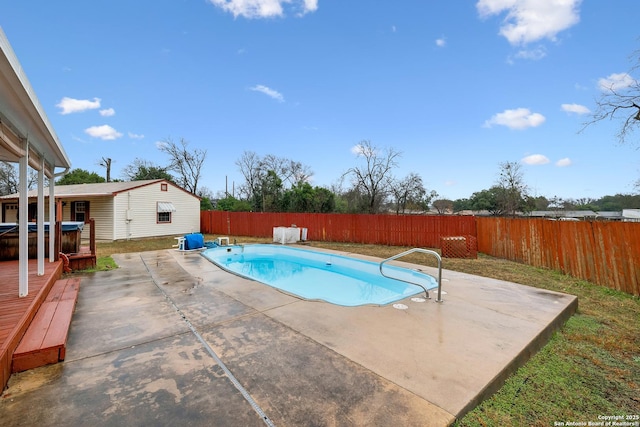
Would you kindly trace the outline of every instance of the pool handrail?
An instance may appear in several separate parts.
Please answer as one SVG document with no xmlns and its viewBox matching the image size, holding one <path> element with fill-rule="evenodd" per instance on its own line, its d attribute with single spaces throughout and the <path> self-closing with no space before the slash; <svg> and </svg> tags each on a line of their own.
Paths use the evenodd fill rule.
<svg viewBox="0 0 640 427">
<path fill-rule="evenodd" d="M 422 285 L 418 283 L 405 280 L 393 277 L 386 275 L 383 271 L 383 264 L 389 261 L 397 259 L 409 254 L 416 252 L 424 253 L 426 254 L 435 256 L 437 260 L 438 264 L 438 277 L 437 281 L 438 285 L 438 293 L 437 297 L 436 302 L 443 302 L 441 295 L 442 271 L 442 260 L 440 255 L 436 252 L 431 250 L 420 248 L 414 248 L 388 258 L 379 263 L 379 267 L 380 273 L 384 276 L 390 278 L 419 286 L 423 288 L 426 294 L 427 299 L 430 299 L 429 295 L 429 291 Z"/>
</svg>

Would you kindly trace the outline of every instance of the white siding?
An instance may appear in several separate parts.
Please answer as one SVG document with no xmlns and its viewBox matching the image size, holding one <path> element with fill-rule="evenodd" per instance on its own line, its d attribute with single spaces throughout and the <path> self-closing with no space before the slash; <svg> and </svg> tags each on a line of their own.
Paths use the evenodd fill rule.
<svg viewBox="0 0 640 427">
<path fill-rule="evenodd" d="M 114 197 L 114 210 L 113 233 L 112 240 L 119 240 L 131 238 L 130 228 L 133 221 L 127 221 L 127 208 L 128 210 L 130 205 L 133 213 L 134 205 L 131 201 L 132 198 L 131 191 L 119 193 Z"/>
<path fill-rule="evenodd" d="M 180 235 L 200 231 L 200 203 L 198 198 L 181 189 L 168 183 L 166 192 L 160 189 L 163 183 L 159 182 L 116 194 L 113 207 L 114 215 L 114 228 L 113 239 L 116 240 L 175 235 Z M 157 202 L 172 202 L 176 209 L 171 215 L 171 223 L 157 223 Z M 127 221 L 127 210 L 131 212 Z"/>
<path fill-rule="evenodd" d="M 95 232 L 96 240 L 112 240 L 113 238 L 112 228 L 113 218 L 113 199 L 110 197 L 103 197 L 99 198 L 90 198 L 86 199 L 90 202 L 90 217 L 95 220 Z"/>
<path fill-rule="evenodd" d="M 96 240 L 113 240 L 112 226 L 113 220 L 113 201 L 112 197 L 83 197 L 71 200 L 63 199 L 63 221 L 70 221 L 71 215 L 71 201 L 89 201 L 89 217 L 95 219 L 96 236 Z M 82 235 L 82 240 L 89 240 L 89 225 L 86 225 L 83 230 Z"/>
</svg>

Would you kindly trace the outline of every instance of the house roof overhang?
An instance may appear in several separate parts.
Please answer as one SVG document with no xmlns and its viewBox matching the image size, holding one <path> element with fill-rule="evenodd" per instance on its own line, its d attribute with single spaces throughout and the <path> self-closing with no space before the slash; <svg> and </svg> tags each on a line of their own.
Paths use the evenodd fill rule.
<svg viewBox="0 0 640 427">
<path fill-rule="evenodd" d="M 190 193 L 173 183 L 162 179 L 155 179 L 151 180 L 102 183 L 72 184 L 73 185 L 56 185 L 54 188 L 54 197 L 57 199 L 81 199 L 89 197 L 115 197 L 120 194 L 151 185 L 158 184 L 165 184 L 170 185 L 178 190 L 186 193 L 198 200 L 202 200 L 200 197 Z M 0 202 L 12 203 L 18 200 L 19 195 L 18 193 L 0 196 Z M 32 190 L 27 193 L 28 198 L 32 199 L 37 197 L 37 190 Z M 44 188 L 44 192 L 48 195 L 48 188 Z"/>
<path fill-rule="evenodd" d="M 26 154 L 25 143 L 27 140 L 31 167 L 40 171 L 42 162 L 45 164 L 45 173 L 50 178 L 54 176 L 56 168 L 63 168 L 67 170 L 71 167 L 71 163 L 48 119 L 2 29 L 0 27 L 0 161 L 17 162 Z"/>
</svg>

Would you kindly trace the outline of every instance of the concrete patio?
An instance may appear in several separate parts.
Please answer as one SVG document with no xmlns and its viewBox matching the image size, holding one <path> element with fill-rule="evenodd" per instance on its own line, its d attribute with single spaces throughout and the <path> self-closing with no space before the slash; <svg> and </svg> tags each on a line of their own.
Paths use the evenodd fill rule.
<svg viewBox="0 0 640 427">
<path fill-rule="evenodd" d="M 500 387 L 505 378 L 537 351 L 577 308 L 576 297 L 452 271 L 443 271 L 444 303 L 401 301 L 409 307 L 402 311 L 389 306 L 342 307 L 326 303 L 302 300 L 269 287 L 222 271 L 198 254 L 166 250 L 113 256 L 120 269 L 84 276 L 70 332 L 65 362 L 13 375 L 0 399 L 0 426 L 63 425 L 152 425 L 227 426 L 275 425 L 279 426 L 342 425 L 387 426 L 391 425 L 442 426 L 450 424 Z"/>
</svg>

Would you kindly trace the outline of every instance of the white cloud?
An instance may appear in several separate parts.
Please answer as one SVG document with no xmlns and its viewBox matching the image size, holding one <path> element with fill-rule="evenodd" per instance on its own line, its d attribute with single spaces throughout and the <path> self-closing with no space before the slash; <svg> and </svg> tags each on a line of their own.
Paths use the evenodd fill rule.
<svg viewBox="0 0 640 427">
<path fill-rule="evenodd" d="M 616 91 L 627 88 L 637 83 L 635 79 L 626 73 L 614 73 L 605 78 L 600 78 L 598 81 L 598 85 L 601 91 Z"/>
<path fill-rule="evenodd" d="M 142 134 L 137 134 L 130 132 L 128 132 L 128 134 L 129 138 L 134 139 L 143 139 L 144 137 L 144 135 Z"/>
<path fill-rule="evenodd" d="M 75 99 L 67 97 L 63 97 L 62 100 L 55 106 L 61 108 L 60 114 L 66 115 L 67 114 L 86 111 L 87 110 L 100 108 L 100 104 L 101 100 L 99 98 L 95 98 L 92 100 L 83 100 Z"/>
<path fill-rule="evenodd" d="M 257 85 L 255 86 L 250 88 L 250 90 L 260 92 L 280 102 L 284 102 L 284 98 L 282 94 L 266 86 L 262 85 Z"/>
<path fill-rule="evenodd" d="M 489 120 L 484 123 L 484 127 L 490 128 L 494 125 L 498 125 L 505 126 L 511 129 L 523 129 L 540 126 L 546 120 L 544 116 L 538 113 L 532 113 L 528 108 L 517 108 L 519 109 L 505 110 L 504 112 L 496 114 Z"/>
<path fill-rule="evenodd" d="M 530 60 L 539 60 L 547 56 L 547 52 L 545 46 L 538 46 L 537 48 L 531 49 L 526 49 L 518 51 L 515 56 L 518 58 Z"/>
<path fill-rule="evenodd" d="M 303 14 L 311 12 L 315 12 L 318 8 L 318 0 L 304 0 Z"/>
<path fill-rule="evenodd" d="M 506 11 L 506 16 L 500 29 L 499 34 L 503 36 L 513 45 L 525 44 L 546 38 L 554 41 L 556 36 L 560 32 L 578 23 L 580 19 L 578 10 L 581 0 L 479 0 L 476 5 L 478 12 L 482 18 L 501 14 Z"/>
<path fill-rule="evenodd" d="M 100 115 L 104 117 L 109 117 L 115 115 L 115 110 L 112 108 L 107 108 L 109 109 L 104 109 L 99 111 Z"/>
<path fill-rule="evenodd" d="M 394 34 L 397 30 L 396 26 L 394 25 L 392 25 L 391 30 Z"/>
<path fill-rule="evenodd" d="M 559 167 L 564 167 L 569 166 L 573 163 L 572 162 L 569 158 L 564 158 L 559 160 L 554 164 Z"/>
<path fill-rule="evenodd" d="M 284 15 L 283 4 L 293 4 L 293 7 L 299 10 L 297 16 L 302 16 L 308 13 L 316 11 L 318 7 L 318 0 L 207 0 L 212 4 L 227 12 L 232 13 L 235 17 L 242 16 L 246 18 L 264 18 L 279 17 Z"/>
<path fill-rule="evenodd" d="M 534 154 L 523 158 L 521 161 L 526 164 L 531 165 L 539 165 L 548 164 L 550 161 L 547 157 L 541 154 Z"/>
<path fill-rule="evenodd" d="M 443 37 L 436 39 L 435 44 L 439 47 L 444 47 L 446 44 L 446 39 Z"/>
<path fill-rule="evenodd" d="M 568 113 L 579 114 L 577 115 L 589 114 L 590 110 L 585 106 L 578 104 L 573 103 L 575 104 L 562 104 L 561 106 L 562 110 Z"/>
<path fill-rule="evenodd" d="M 101 126 L 93 126 L 85 129 L 85 133 L 95 138 L 98 138 L 104 140 L 114 140 L 121 137 L 122 133 L 117 132 L 115 129 L 108 125 L 103 125 Z"/>
</svg>

